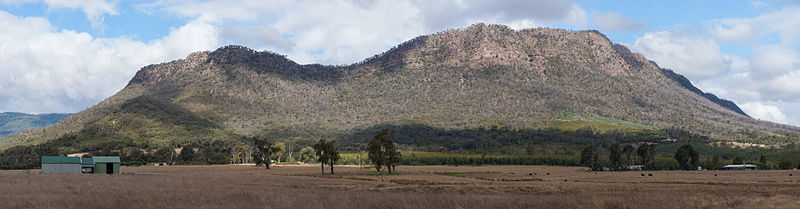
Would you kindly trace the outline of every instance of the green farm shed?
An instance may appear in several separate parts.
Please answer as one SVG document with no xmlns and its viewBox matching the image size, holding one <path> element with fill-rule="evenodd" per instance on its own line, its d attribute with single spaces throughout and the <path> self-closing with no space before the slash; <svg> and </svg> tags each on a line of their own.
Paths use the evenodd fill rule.
<svg viewBox="0 0 800 209">
<path fill-rule="evenodd" d="M 101 174 L 119 174 L 120 172 L 121 161 L 119 157 L 117 156 L 94 156 L 93 158 L 92 156 L 94 163 L 94 173 Z"/>
<path fill-rule="evenodd" d="M 74 157 L 52 156 L 42 156 L 42 173 L 49 174 L 77 173 L 81 173 L 82 163 L 80 157 Z"/>
</svg>

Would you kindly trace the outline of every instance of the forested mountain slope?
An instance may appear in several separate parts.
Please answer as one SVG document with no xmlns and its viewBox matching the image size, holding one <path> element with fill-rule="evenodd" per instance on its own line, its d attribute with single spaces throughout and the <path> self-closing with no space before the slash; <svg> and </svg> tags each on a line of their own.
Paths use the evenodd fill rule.
<svg viewBox="0 0 800 209">
<path fill-rule="evenodd" d="M 220 140 L 234 140 L 247 135 L 267 135 L 277 140 L 307 142 L 320 138 L 340 140 L 341 146 L 360 147 L 377 128 L 394 127 L 403 138 L 398 141 L 409 146 L 427 150 L 454 150 L 489 146 L 486 142 L 526 146 L 520 139 L 544 138 L 559 144 L 552 136 L 571 131 L 589 131 L 593 134 L 617 133 L 608 140 L 636 140 L 625 137 L 657 135 L 667 129 L 681 130 L 722 140 L 766 139 L 780 144 L 789 140 L 786 136 L 800 132 L 797 127 L 756 120 L 747 116 L 733 103 L 703 93 L 682 77 L 611 41 L 598 31 L 569 31 L 560 29 L 540 28 L 516 31 L 504 26 L 478 24 L 467 28 L 450 30 L 416 38 L 364 61 L 346 66 L 300 65 L 276 53 L 255 51 L 239 46 L 224 47 L 211 52 L 196 52 L 184 59 L 143 67 L 123 90 L 91 108 L 73 115 L 56 125 L 43 129 L 33 130 L 0 139 L 0 149 L 57 140 L 70 151 L 88 151 L 103 146 L 123 147 L 128 146 L 153 147 L 169 144 L 188 144 Z"/>
</svg>

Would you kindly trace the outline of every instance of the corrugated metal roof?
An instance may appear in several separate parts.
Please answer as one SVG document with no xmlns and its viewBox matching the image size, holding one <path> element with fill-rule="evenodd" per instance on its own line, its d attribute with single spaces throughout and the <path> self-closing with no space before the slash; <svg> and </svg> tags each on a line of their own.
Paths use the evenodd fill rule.
<svg viewBox="0 0 800 209">
<path fill-rule="evenodd" d="M 120 163 L 121 161 L 119 157 L 117 156 L 93 156 L 93 159 L 95 163 Z"/>
<path fill-rule="evenodd" d="M 42 156 L 42 164 L 81 164 L 81 158 L 79 157 L 75 157 L 55 156 Z"/>
<path fill-rule="evenodd" d="M 94 165 L 94 159 L 92 158 L 81 158 L 81 161 L 82 165 Z"/>
</svg>

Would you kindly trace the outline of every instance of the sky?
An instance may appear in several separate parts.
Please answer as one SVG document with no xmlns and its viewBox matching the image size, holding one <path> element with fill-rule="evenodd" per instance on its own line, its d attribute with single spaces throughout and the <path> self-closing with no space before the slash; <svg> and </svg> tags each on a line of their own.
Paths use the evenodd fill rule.
<svg viewBox="0 0 800 209">
<path fill-rule="evenodd" d="M 210 51 L 222 46 L 234 44 L 280 53 L 299 63 L 346 64 L 357 62 L 418 36 L 479 23 L 506 25 L 516 30 L 539 27 L 565 28 L 572 30 L 598 30 L 617 43 L 687 77 L 701 89 L 733 101 L 754 118 L 800 126 L 800 0 L 726 0 L 712 1 L 688 0 L 624 1 L 602 0 L 508 0 L 504 1 L 480 0 L 300 0 L 294 1 L 270 0 L 148 0 L 133 1 L 119 0 L 0 0 L 0 112 L 51 113 L 72 113 L 86 109 L 121 90 L 142 66 L 184 58 L 193 51 Z"/>
</svg>

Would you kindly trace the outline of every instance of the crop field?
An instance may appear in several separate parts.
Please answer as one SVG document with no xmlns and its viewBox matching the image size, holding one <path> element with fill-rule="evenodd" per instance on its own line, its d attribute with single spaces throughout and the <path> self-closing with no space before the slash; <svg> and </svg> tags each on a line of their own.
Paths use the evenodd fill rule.
<svg viewBox="0 0 800 209">
<path fill-rule="evenodd" d="M 357 166 L 336 166 L 336 175 L 330 175 L 326 166 L 326 176 L 321 176 L 319 166 L 278 165 L 269 170 L 251 165 L 226 165 L 222 166 L 162 166 L 123 167 L 120 175 L 96 175 L 39 174 L 38 170 L 20 170 L 0 171 L 0 208 L 267 208 L 796 208 L 800 207 L 800 171 L 667 171 L 591 172 L 579 167 L 529 166 L 402 166 L 393 175 L 377 175 L 374 169 L 361 169 Z"/>
</svg>

